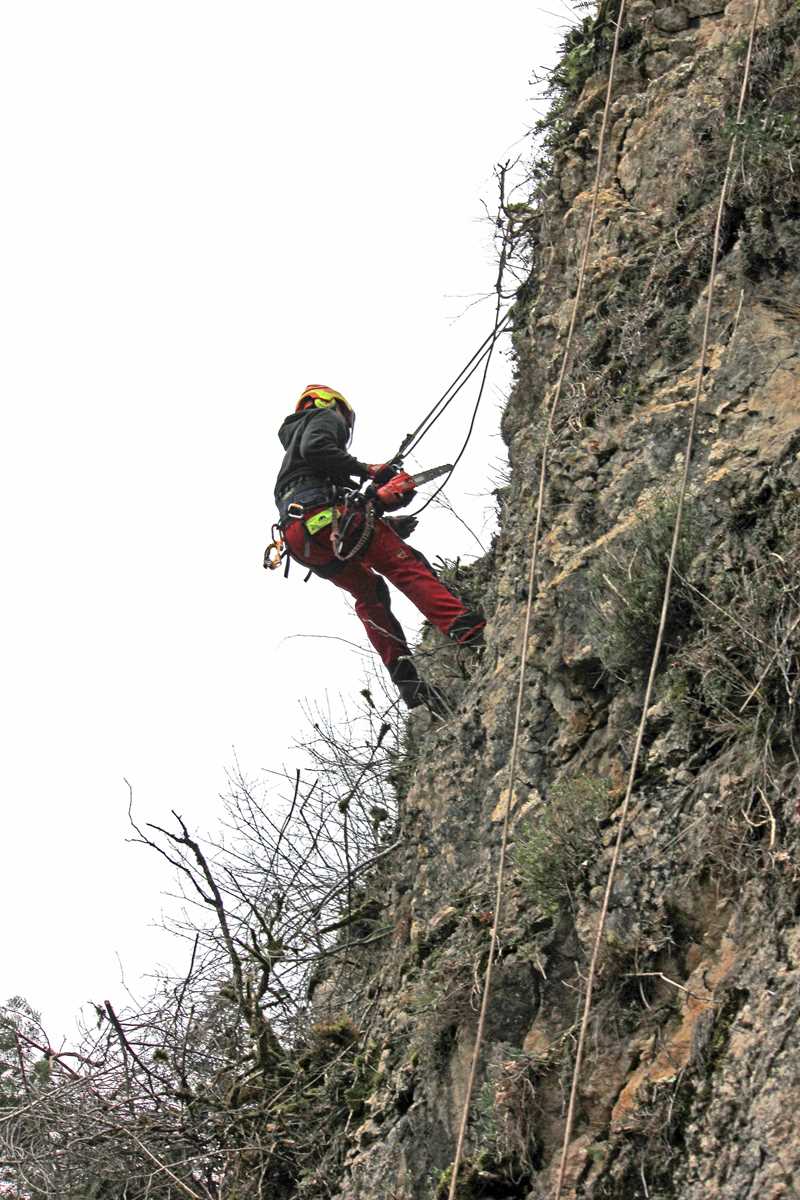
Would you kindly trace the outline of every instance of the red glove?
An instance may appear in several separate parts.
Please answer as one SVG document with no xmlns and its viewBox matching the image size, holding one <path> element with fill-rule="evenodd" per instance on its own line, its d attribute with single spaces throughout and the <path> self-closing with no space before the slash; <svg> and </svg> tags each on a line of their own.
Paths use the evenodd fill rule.
<svg viewBox="0 0 800 1200">
<path fill-rule="evenodd" d="M 377 489 L 376 496 L 378 500 L 385 509 L 392 509 L 401 507 L 410 502 L 413 497 L 415 489 L 414 479 L 403 470 L 392 477 L 389 481 Z"/>
<path fill-rule="evenodd" d="M 376 488 L 388 482 L 397 471 L 397 467 L 390 463 L 374 464 L 368 465 L 369 477 L 375 481 Z"/>
</svg>

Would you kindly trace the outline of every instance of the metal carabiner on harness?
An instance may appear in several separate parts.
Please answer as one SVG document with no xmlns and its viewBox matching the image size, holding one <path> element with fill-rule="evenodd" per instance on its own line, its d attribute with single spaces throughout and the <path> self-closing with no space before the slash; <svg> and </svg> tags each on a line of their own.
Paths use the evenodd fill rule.
<svg viewBox="0 0 800 1200">
<path fill-rule="evenodd" d="M 271 529 L 273 540 L 266 548 L 264 553 L 263 564 L 264 569 L 273 570 L 279 568 L 287 554 L 287 552 L 280 525 L 273 525 Z"/>
</svg>

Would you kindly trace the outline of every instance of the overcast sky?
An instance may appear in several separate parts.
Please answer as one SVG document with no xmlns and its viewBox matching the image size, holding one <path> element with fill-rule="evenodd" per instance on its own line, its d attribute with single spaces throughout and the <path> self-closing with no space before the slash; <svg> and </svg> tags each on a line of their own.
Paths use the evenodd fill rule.
<svg viewBox="0 0 800 1200">
<path fill-rule="evenodd" d="M 127 776 L 141 817 L 157 821 L 177 807 L 194 830 L 213 829 L 234 751 L 248 774 L 293 759 L 289 743 L 301 731 L 300 698 L 345 695 L 359 686 L 360 656 L 337 641 L 292 637 L 313 632 L 366 642 L 341 592 L 296 570 L 287 581 L 260 568 L 280 452 L 275 431 L 307 382 L 323 382 L 345 392 L 358 413 L 354 451 L 369 462 L 387 457 L 470 356 L 492 325 L 490 301 L 464 312 L 471 298 L 492 289 L 496 267 L 481 202 L 494 203 L 493 164 L 528 151 L 524 135 L 538 114 L 530 74 L 550 60 L 570 18 L 562 0 L 548 13 L 527 2 L 294 3 L 80 0 L 12 4 L 0 3 L 0 143 L 4 180 L 0 201 L 3 587 L 0 1000 L 19 992 L 44 1013 L 57 1039 L 83 1002 L 120 996 L 120 959 L 129 985 L 173 953 L 157 924 L 169 878 L 158 860 L 126 842 Z M 491 529 L 492 466 L 505 458 L 495 430 L 509 365 L 496 363 L 474 447 L 455 475 L 448 495 L 478 529 Z M 430 555 L 477 552 L 477 546 L 452 517 L 429 514 L 414 543 Z M 419 452 L 425 467 L 448 459 L 464 433 L 469 396 Z"/>
</svg>

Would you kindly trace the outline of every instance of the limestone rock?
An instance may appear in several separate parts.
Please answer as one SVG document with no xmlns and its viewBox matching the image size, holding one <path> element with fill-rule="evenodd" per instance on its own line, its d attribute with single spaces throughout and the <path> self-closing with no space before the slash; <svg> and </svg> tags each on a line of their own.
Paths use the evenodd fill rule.
<svg viewBox="0 0 800 1200">
<path fill-rule="evenodd" d="M 566 129 L 528 234 L 551 255 L 519 298 L 514 343 L 518 375 L 501 422 L 512 473 L 502 491 L 498 539 L 474 577 L 489 613 L 486 659 L 469 677 L 438 649 L 431 661 L 461 698 L 453 721 L 413 726 L 416 775 L 402 806 L 403 857 L 394 865 L 398 937 L 369 950 L 375 981 L 363 1018 L 382 1055 L 366 1117 L 335 1134 L 339 1200 L 406 1200 L 441 1196 L 461 1117 L 491 930 L 501 825 L 508 811 L 511 829 L 495 984 L 469 1126 L 464 1194 L 550 1200 L 559 1158 L 578 1011 L 619 823 L 659 607 L 665 549 L 698 372 L 714 217 L 740 81 L 747 4 L 695 0 L 663 8 L 633 0 L 634 36 L 625 47 L 574 349 L 553 431 L 512 797 L 508 775 L 544 414 L 560 368 L 588 211 L 598 117 L 607 80 L 597 60 L 558 130 Z M 788 0 L 768 0 L 756 49 L 750 128 L 729 202 L 689 482 L 690 553 L 681 568 L 603 938 L 588 1049 L 566 1171 L 568 1200 L 786 1200 L 800 1193 L 800 916 L 800 800 L 796 764 L 796 603 L 800 554 L 799 170 L 791 113 L 800 105 L 800 18 Z M 764 135 L 778 111 L 785 117 L 774 141 Z"/>
<path fill-rule="evenodd" d="M 689 24 L 689 16 L 685 8 L 678 6 L 670 6 L 665 8 L 657 9 L 653 16 L 653 22 L 656 28 L 667 33 L 677 33 L 686 30 Z"/>
</svg>

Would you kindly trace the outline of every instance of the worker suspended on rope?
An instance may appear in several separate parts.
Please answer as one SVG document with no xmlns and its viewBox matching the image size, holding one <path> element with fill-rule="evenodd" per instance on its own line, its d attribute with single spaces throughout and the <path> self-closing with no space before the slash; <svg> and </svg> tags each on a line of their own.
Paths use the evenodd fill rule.
<svg viewBox="0 0 800 1200">
<path fill-rule="evenodd" d="M 416 525 L 415 517 L 384 515 L 407 504 L 414 496 L 414 479 L 394 464 L 367 465 L 348 453 L 356 415 L 342 393 L 321 385 L 309 385 L 302 394 L 293 413 L 285 419 L 278 432 L 285 454 L 274 488 L 285 546 L 291 557 L 354 596 L 356 612 L 408 708 L 424 704 L 440 716 L 448 708 L 445 696 L 419 678 L 404 632 L 392 612 L 386 578 L 403 592 L 434 626 L 462 646 L 480 647 L 485 623 L 482 613 L 470 610 L 438 578 L 425 558 L 404 541 Z M 366 497 L 356 494 L 358 484 L 371 479 Z"/>
</svg>

